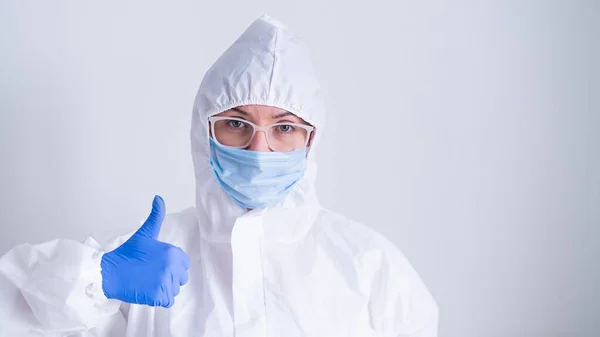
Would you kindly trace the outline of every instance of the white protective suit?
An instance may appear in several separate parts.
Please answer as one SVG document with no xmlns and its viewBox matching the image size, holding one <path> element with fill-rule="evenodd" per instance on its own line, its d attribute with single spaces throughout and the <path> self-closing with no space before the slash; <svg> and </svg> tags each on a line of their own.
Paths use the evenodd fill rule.
<svg viewBox="0 0 600 337">
<path fill-rule="evenodd" d="M 189 282 L 183 286 L 171 309 L 130 304 L 107 299 L 101 289 L 100 259 L 103 253 L 116 248 L 132 234 L 124 235 L 102 249 L 92 238 L 83 243 L 62 239 L 35 245 L 23 244 L 12 249 L 0 259 L 0 336 L 82 336 L 159 337 L 220 336 L 252 337 L 265 336 L 390 336 L 437 337 L 438 310 L 435 302 L 415 271 L 396 247 L 371 229 L 320 207 L 314 189 L 316 170 L 313 150 L 309 154 L 306 174 L 280 204 L 270 209 L 247 212 L 235 203 L 221 188 L 209 163 L 207 117 L 237 106 L 255 104 L 275 106 L 291 111 L 316 127 L 316 137 L 310 146 L 315 147 L 323 128 L 324 106 L 308 55 L 299 39 L 286 28 L 271 18 L 264 16 L 253 23 L 207 72 L 197 95 L 193 111 L 191 137 L 196 183 L 196 207 L 166 217 L 158 240 L 181 247 L 190 257 Z"/>
</svg>

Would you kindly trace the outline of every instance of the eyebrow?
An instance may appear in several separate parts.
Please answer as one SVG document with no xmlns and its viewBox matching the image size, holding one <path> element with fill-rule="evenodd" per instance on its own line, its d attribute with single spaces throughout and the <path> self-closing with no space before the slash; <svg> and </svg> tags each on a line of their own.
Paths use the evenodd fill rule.
<svg viewBox="0 0 600 337">
<path fill-rule="evenodd" d="M 246 116 L 250 115 L 249 114 L 249 113 L 242 110 L 236 107 L 230 109 L 233 110 L 242 114 Z"/>
<path fill-rule="evenodd" d="M 271 117 L 271 119 L 277 119 L 282 118 L 288 116 L 295 116 L 294 114 L 288 111 L 285 112 Z M 249 116 L 249 113 L 240 109 L 236 107 L 235 107 L 230 110 L 233 110 L 246 116 Z"/>
</svg>

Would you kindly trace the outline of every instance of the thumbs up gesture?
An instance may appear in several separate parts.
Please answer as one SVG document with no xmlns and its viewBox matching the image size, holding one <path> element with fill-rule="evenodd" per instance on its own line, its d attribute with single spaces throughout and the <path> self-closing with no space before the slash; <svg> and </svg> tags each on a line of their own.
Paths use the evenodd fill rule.
<svg viewBox="0 0 600 337">
<path fill-rule="evenodd" d="M 102 287 L 106 297 L 120 300 L 125 302 L 153 306 L 162 306 L 168 308 L 174 304 L 174 299 L 178 294 L 181 286 L 187 283 L 188 279 L 189 258 L 181 248 L 157 240 L 165 214 L 165 205 L 163 199 L 157 195 L 153 200 L 152 211 L 148 218 L 132 237 L 116 249 L 103 255 L 101 261 Z"/>
</svg>

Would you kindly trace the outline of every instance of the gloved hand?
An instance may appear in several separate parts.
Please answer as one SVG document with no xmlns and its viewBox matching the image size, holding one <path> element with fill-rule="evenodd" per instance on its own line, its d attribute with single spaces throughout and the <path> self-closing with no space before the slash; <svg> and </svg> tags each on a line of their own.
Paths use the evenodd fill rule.
<svg viewBox="0 0 600 337">
<path fill-rule="evenodd" d="M 180 286 L 186 284 L 188 280 L 189 257 L 181 248 L 157 240 L 165 214 L 165 205 L 163 199 L 159 196 L 155 196 L 152 207 L 152 211 L 148 218 L 132 237 L 116 249 L 103 255 L 101 261 L 102 287 L 106 297 L 120 300 L 124 302 L 154 306 L 162 306 L 168 308 L 174 304 L 174 297 L 180 292 Z"/>
</svg>

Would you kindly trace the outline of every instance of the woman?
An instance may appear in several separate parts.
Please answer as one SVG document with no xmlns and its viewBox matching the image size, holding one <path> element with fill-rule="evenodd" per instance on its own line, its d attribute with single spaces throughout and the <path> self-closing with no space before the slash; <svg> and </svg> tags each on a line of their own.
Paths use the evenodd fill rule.
<svg viewBox="0 0 600 337">
<path fill-rule="evenodd" d="M 191 137 L 196 183 L 196 208 L 165 216 L 165 204 L 159 196 L 155 197 L 151 215 L 140 229 L 116 240 L 103 249 L 91 238 L 82 244 L 69 240 L 57 240 L 34 246 L 24 245 L 15 247 L 0 259 L 0 299 L 3 309 L 0 318 L 0 336 L 337 336 L 394 336 L 437 337 L 438 312 L 436 304 L 414 270 L 394 245 L 372 230 L 319 206 L 314 189 L 316 166 L 313 153 L 323 129 L 324 109 L 321 93 L 306 51 L 298 38 L 278 22 L 266 16 L 255 21 L 206 73 L 197 95 L 193 111 Z"/>
</svg>

